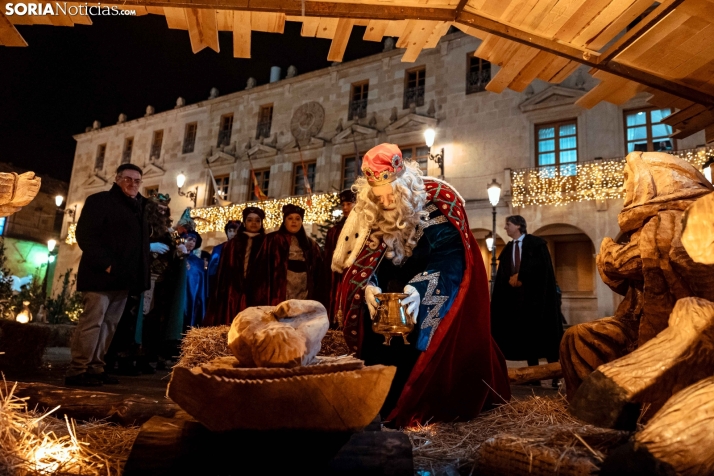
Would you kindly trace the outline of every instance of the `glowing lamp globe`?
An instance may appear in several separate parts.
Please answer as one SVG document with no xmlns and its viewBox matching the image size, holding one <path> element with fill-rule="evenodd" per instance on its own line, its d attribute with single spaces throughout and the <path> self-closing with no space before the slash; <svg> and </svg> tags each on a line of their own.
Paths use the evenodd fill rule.
<svg viewBox="0 0 714 476">
<path fill-rule="evenodd" d="M 496 207 L 499 203 L 501 191 L 501 185 L 497 182 L 495 178 L 494 178 L 487 188 L 488 197 L 489 201 L 493 207 Z"/>
<path fill-rule="evenodd" d="M 435 139 L 435 131 L 433 128 L 429 128 L 424 131 L 423 135 L 424 135 L 425 142 L 428 147 L 432 147 Z"/>
<path fill-rule="evenodd" d="M 178 188 L 182 188 L 185 183 L 186 177 L 183 173 L 179 173 L 181 174 L 177 175 L 176 180 Z"/>
<path fill-rule="evenodd" d="M 29 307 L 29 301 L 23 301 L 23 307 L 21 311 L 16 315 L 16 321 L 20 323 L 28 323 L 31 319 L 32 315 L 30 310 Z"/>
<path fill-rule="evenodd" d="M 48 239 L 47 245 L 48 251 L 51 253 L 55 248 L 57 243 L 56 240 L 52 239 L 50 239 L 49 241 Z"/>
<path fill-rule="evenodd" d="M 487 238 L 486 236 L 486 241 L 487 247 L 489 251 L 493 250 L 494 240 L 494 239 L 490 234 Z"/>
<path fill-rule="evenodd" d="M 55 202 L 57 207 L 59 207 L 62 205 L 64 198 L 62 195 L 57 195 L 55 198 Z"/>
</svg>

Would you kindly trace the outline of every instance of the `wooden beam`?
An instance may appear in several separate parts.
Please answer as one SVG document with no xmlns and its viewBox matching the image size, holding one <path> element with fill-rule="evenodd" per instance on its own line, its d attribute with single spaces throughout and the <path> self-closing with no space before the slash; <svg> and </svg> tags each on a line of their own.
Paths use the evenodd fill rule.
<svg viewBox="0 0 714 476">
<path fill-rule="evenodd" d="M 607 63 L 613 59 L 635 42 L 641 38 L 662 20 L 672 12 L 672 11 L 685 0 L 665 0 L 645 18 L 628 31 L 607 50 L 598 60 L 599 63 Z"/>
<path fill-rule="evenodd" d="M 370 20 L 366 28 L 363 38 L 363 40 L 368 41 L 372 41 L 381 42 L 388 25 L 390 21 L 380 20 Z"/>
<path fill-rule="evenodd" d="M 279 13 L 251 12 L 251 27 L 253 31 L 267 32 L 272 33 L 283 33 L 285 24 L 285 14 Z"/>
<path fill-rule="evenodd" d="M 401 60 L 403 62 L 415 62 L 421 51 L 438 25 L 438 22 L 428 21 L 419 21 L 409 36 L 408 42 L 406 46 L 406 51 Z"/>
<path fill-rule="evenodd" d="M 172 8 L 164 7 L 164 14 L 166 18 L 168 27 L 170 29 L 177 29 L 188 30 L 188 25 L 186 19 L 186 15 L 183 8 Z"/>
<path fill-rule="evenodd" d="M 17 30 L 11 23 L 4 13 L 0 11 L 0 45 L 11 46 L 27 46 L 27 43 Z"/>
<path fill-rule="evenodd" d="M 424 45 L 424 49 L 436 47 L 439 41 L 448 31 L 451 25 L 451 22 L 437 22 L 436 26 L 433 30 L 431 34 Z"/>
<path fill-rule="evenodd" d="M 527 87 L 544 69 L 548 65 L 555 59 L 551 54 L 540 50 L 537 55 L 524 67 L 519 71 L 517 75 L 508 87 L 513 90 L 520 92 L 524 91 Z"/>
<path fill-rule="evenodd" d="M 318 38 L 328 39 L 332 39 L 336 32 L 337 26 L 339 19 L 337 18 L 330 18 L 326 17 L 321 19 L 317 29 L 316 36 Z"/>
<path fill-rule="evenodd" d="M 320 22 L 320 18 L 306 17 L 302 17 L 304 18 L 301 30 L 301 36 L 306 37 L 315 37 L 317 32 L 318 27 Z"/>
<path fill-rule="evenodd" d="M 216 52 L 220 51 L 218 39 L 218 32 L 216 20 L 216 10 L 212 9 L 192 9 L 185 9 L 191 44 L 193 52 L 196 53 L 207 47 L 211 48 Z"/>
<path fill-rule="evenodd" d="M 524 45 L 519 45 L 518 50 L 510 59 L 487 84 L 486 90 L 491 92 L 500 93 L 508 87 L 514 80 L 522 69 L 526 67 L 539 53 L 538 49 L 529 47 Z"/>
<path fill-rule="evenodd" d="M 251 58 L 251 16 L 250 12 L 240 11 L 235 11 L 233 14 L 233 50 L 235 58 Z"/>
<path fill-rule="evenodd" d="M 340 18 L 338 22 L 334 36 L 331 43 L 327 58 L 328 61 L 334 61 L 341 62 L 343 58 L 352 30 L 354 24 L 354 20 L 344 19 Z"/>
</svg>

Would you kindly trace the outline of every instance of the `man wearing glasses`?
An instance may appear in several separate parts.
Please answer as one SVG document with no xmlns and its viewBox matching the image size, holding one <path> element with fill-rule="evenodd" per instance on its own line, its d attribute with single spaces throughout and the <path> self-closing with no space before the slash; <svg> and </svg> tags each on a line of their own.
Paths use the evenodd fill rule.
<svg viewBox="0 0 714 476">
<path fill-rule="evenodd" d="M 149 262 L 149 230 L 144 214 L 145 199 L 138 191 L 142 181 L 142 169 L 132 164 L 122 164 L 117 168 L 115 181 L 110 190 L 91 195 L 86 200 L 76 227 L 76 238 L 82 253 L 77 278 L 77 290 L 83 292 L 83 310 L 71 342 L 71 363 L 65 378 L 65 384 L 76 386 L 100 386 L 104 384 L 117 384 L 118 380 L 104 371 L 104 357 L 113 337 L 125 306 L 129 294 L 139 294 L 150 287 Z"/>
</svg>

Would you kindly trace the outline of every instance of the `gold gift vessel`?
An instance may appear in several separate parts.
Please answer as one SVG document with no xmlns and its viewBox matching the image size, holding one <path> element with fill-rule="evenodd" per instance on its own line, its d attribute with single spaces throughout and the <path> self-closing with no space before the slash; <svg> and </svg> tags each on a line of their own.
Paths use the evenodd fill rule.
<svg viewBox="0 0 714 476">
<path fill-rule="evenodd" d="M 391 338 L 395 336 L 401 336 L 405 344 L 409 344 L 407 336 L 414 328 L 415 324 L 414 320 L 409 316 L 402 304 L 401 300 L 409 296 L 408 294 L 400 293 L 381 293 L 375 295 L 379 302 L 376 314 L 372 323 L 372 330 L 377 333 L 384 335 L 385 339 L 384 345 L 390 345 Z"/>
</svg>

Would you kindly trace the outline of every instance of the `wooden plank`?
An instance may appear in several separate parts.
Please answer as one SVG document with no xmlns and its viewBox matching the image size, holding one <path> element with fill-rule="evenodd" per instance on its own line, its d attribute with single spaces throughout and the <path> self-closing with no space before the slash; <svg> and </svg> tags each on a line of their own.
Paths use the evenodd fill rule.
<svg viewBox="0 0 714 476">
<path fill-rule="evenodd" d="M 480 10 L 482 14 L 491 17 L 495 19 L 500 19 L 501 17 L 513 0 L 486 0 Z"/>
<path fill-rule="evenodd" d="M 563 81 L 573 73 L 577 68 L 581 66 L 577 61 L 571 61 L 554 76 L 550 80 L 550 82 L 557 84 Z"/>
<path fill-rule="evenodd" d="M 554 38 L 564 41 L 569 43 L 574 37 L 598 15 L 612 0 L 590 0 L 583 3 L 565 24 L 554 34 Z"/>
<path fill-rule="evenodd" d="M 72 27 L 74 26 L 74 22 L 68 14 L 64 14 L 59 8 L 54 8 L 56 15 L 48 15 L 47 17 L 50 21 L 53 26 L 63 26 Z"/>
<path fill-rule="evenodd" d="M 143 16 L 148 15 L 149 12 L 145 6 L 133 6 L 125 8 L 129 10 L 134 10 L 136 16 Z"/>
<path fill-rule="evenodd" d="M 646 88 L 645 91 L 653 95 L 648 100 L 647 102 L 659 108 L 663 108 L 684 109 L 692 105 L 694 103 L 678 97 L 677 96 L 660 91 L 650 88 Z"/>
<path fill-rule="evenodd" d="M 617 59 L 619 62 L 626 61 L 633 61 L 638 57 L 652 48 L 661 40 L 672 33 L 690 18 L 688 15 L 679 13 L 675 10 L 662 20 L 653 28 L 644 35 L 638 38 L 625 49 L 618 54 Z M 611 55 L 612 53 L 605 52 Z"/>
<path fill-rule="evenodd" d="M 235 11 L 233 14 L 233 53 L 235 58 L 251 58 L 251 16 L 250 12 L 240 11 Z"/>
<path fill-rule="evenodd" d="M 216 19 L 217 27 L 219 31 L 233 31 L 233 11 L 229 10 L 216 10 Z"/>
<path fill-rule="evenodd" d="M 671 136 L 675 139 L 683 139 L 714 124 L 714 112 L 711 108 L 692 118 L 675 133 Z"/>
<path fill-rule="evenodd" d="M 431 34 L 424 45 L 424 48 L 432 48 L 436 47 L 439 41 L 448 31 L 451 25 L 451 22 L 436 22 L 437 24 L 433 30 Z"/>
<path fill-rule="evenodd" d="M 517 76 L 520 71 L 537 56 L 539 50 L 523 45 L 519 45 L 517 50 L 510 60 L 497 73 L 486 86 L 486 90 L 497 93 L 501 93 Z"/>
<path fill-rule="evenodd" d="M 315 37 L 320 22 L 320 18 L 307 17 L 303 17 L 303 22 L 301 32 L 301 36 L 306 37 Z"/>
<path fill-rule="evenodd" d="M 488 35 L 481 43 L 477 49 L 474 53 L 474 56 L 484 59 L 488 58 L 495 47 L 502 41 L 508 41 L 496 35 Z"/>
<path fill-rule="evenodd" d="M 636 0 L 629 8 L 609 25 L 595 38 L 586 45 L 593 50 L 599 50 L 603 47 L 624 30 L 634 21 L 644 13 L 653 3 L 649 0 Z"/>
<path fill-rule="evenodd" d="M 550 364 L 515 368 L 508 368 L 508 376 L 510 384 L 516 384 L 525 383 L 531 381 L 551 379 L 561 378 L 563 376 L 560 362 L 548 363 Z"/>
<path fill-rule="evenodd" d="M 522 27 L 522 24 L 527 17 L 532 14 L 533 10 L 539 1 L 540 0 L 526 0 L 517 10 L 512 16 L 511 14 L 511 19 L 506 21 L 511 24 L 518 27 Z"/>
<path fill-rule="evenodd" d="M 27 43 L 17 30 L 6 17 L 3 12 L 0 12 L 0 45 L 9 46 L 14 46 L 18 47 L 23 46 L 27 46 Z"/>
<path fill-rule="evenodd" d="M 400 37 L 403 33 L 406 28 L 408 21 L 406 20 L 402 20 L 400 21 L 390 21 L 384 34 L 385 36 Z"/>
<path fill-rule="evenodd" d="M 218 53 L 220 49 L 218 39 L 218 31 L 216 21 L 216 10 L 210 9 L 198 9 L 192 8 L 185 10 L 191 44 L 193 52 L 196 53 L 208 47 Z"/>
<path fill-rule="evenodd" d="M 532 82 L 555 57 L 549 53 L 542 51 L 538 51 L 538 54 L 523 68 L 520 71 L 508 87 L 514 91 L 521 92 L 526 89 L 528 85 Z"/>
<path fill-rule="evenodd" d="M 636 0 L 626 0 L 611 3 L 604 8 L 593 20 L 590 24 L 589 24 L 574 37 L 571 43 L 585 47 L 592 39 L 596 37 L 610 24 L 628 9 Z"/>
<path fill-rule="evenodd" d="M 660 67 L 668 54 L 673 52 L 689 39 L 697 34 L 711 24 L 698 18 L 691 17 L 678 28 L 668 35 L 647 51 L 632 60 L 627 60 L 635 66 L 655 72 L 661 75 L 660 71 Z"/>
<path fill-rule="evenodd" d="M 404 29 L 402 33 L 399 37 L 395 44 L 396 48 L 406 48 L 408 45 L 410 40 L 409 39 L 412 32 L 417 26 L 418 22 L 417 20 L 408 20 Z"/>
<path fill-rule="evenodd" d="M 576 101 L 575 104 L 586 109 L 590 109 L 606 98 L 614 92 L 620 87 L 624 86 L 627 82 L 627 80 L 623 78 L 613 77 L 601 82 Z"/>
<path fill-rule="evenodd" d="M 463 32 L 469 35 L 483 40 L 489 36 L 489 34 L 475 28 L 459 23 L 452 23 L 453 26 Z"/>
<path fill-rule="evenodd" d="M 430 21 L 420 21 L 412 31 L 406 51 L 401 60 L 403 62 L 415 62 L 421 51 L 432 34 L 438 25 L 438 22 Z"/>
<path fill-rule="evenodd" d="M 666 117 L 662 122 L 678 129 L 686 127 L 687 123 L 700 114 L 701 114 L 709 108 L 698 104 L 693 104 L 693 105 L 685 109 L 676 112 Z"/>
<path fill-rule="evenodd" d="M 582 5 L 587 0 L 562 0 L 555 6 L 553 8 L 536 29 L 537 32 L 548 38 L 552 38 L 557 33 Z"/>
<path fill-rule="evenodd" d="M 164 12 L 162 7 L 158 7 L 151 6 L 147 7 L 146 6 L 147 11 L 149 14 L 164 15 Z"/>
<path fill-rule="evenodd" d="M 253 31 L 267 32 L 272 33 L 283 33 L 285 24 L 285 14 L 280 13 L 251 12 L 251 27 Z"/>
<path fill-rule="evenodd" d="M 662 58 L 660 62 L 660 71 L 662 76 L 674 78 L 685 78 L 696 71 L 700 67 L 714 60 L 714 48 L 711 48 L 711 40 L 714 35 L 714 25 L 708 24 L 707 26 L 687 39 L 678 47 L 667 52 Z"/>
<path fill-rule="evenodd" d="M 540 79 L 544 81 L 548 81 L 555 75 L 565 67 L 569 62 L 568 58 L 559 57 L 555 57 L 550 64 L 545 67 L 542 72 L 538 74 L 537 79 Z"/>
<path fill-rule="evenodd" d="M 642 85 L 633 81 L 626 81 L 626 83 L 617 89 L 612 93 L 605 98 L 605 101 L 609 102 L 616 105 L 622 105 L 631 99 L 637 94 L 646 88 Z"/>
<path fill-rule="evenodd" d="M 186 15 L 183 8 L 173 8 L 165 7 L 164 11 L 168 26 L 169 29 L 175 29 L 188 30 L 188 25 L 186 19 Z"/>
<path fill-rule="evenodd" d="M 327 57 L 328 61 L 334 61 L 341 62 L 343 58 L 354 24 L 354 20 L 344 19 L 340 18 L 338 21 L 335 34 L 332 41 Z"/>
<path fill-rule="evenodd" d="M 320 20 L 316 35 L 317 38 L 332 39 L 336 31 L 338 20 L 337 18 L 331 18 L 322 17 Z"/>
<path fill-rule="evenodd" d="M 540 0 L 534 7 L 529 15 L 519 22 L 518 26 L 528 30 L 537 31 L 538 27 L 542 24 L 544 20 L 558 3 L 558 0 Z"/>
<path fill-rule="evenodd" d="M 365 33 L 363 36 L 363 40 L 368 41 L 372 41 L 381 42 L 383 38 L 385 32 L 390 22 L 383 20 L 370 20 L 366 28 Z"/>
<path fill-rule="evenodd" d="M 527 15 L 534 7 L 538 0 L 512 0 L 507 6 L 501 15 L 497 18 L 500 22 L 516 26 L 520 26 L 520 21 L 514 20 L 514 17 L 518 16 L 520 12 L 523 12 L 523 16 Z"/>
</svg>

